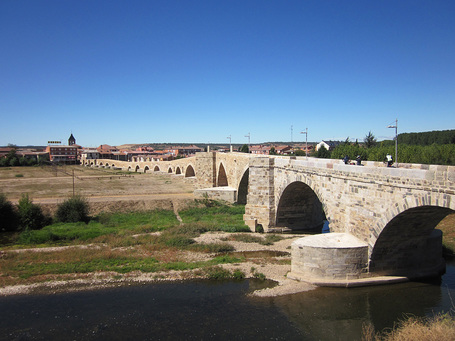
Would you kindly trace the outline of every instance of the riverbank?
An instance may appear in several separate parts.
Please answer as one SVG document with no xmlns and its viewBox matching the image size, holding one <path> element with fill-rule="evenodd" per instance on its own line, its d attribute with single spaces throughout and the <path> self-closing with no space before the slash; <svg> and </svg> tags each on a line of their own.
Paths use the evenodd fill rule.
<svg viewBox="0 0 455 341">
<path fill-rule="evenodd" d="M 309 284 L 288 279 L 286 275 L 290 268 L 290 246 L 293 241 L 303 236 L 301 235 L 284 235 L 282 239 L 270 245 L 262 245 L 257 243 L 229 240 L 233 233 L 219 232 L 207 232 L 194 239 L 196 244 L 205 245 L 215 243 L 227 243 L 232 246 L 235 251 L 227 253 L 232 256 L 241 257 L 243 261 L 236 263 L 220 264 L 219 267 L 231 272 L 239 271 L 243 273 L 246 278 L 258 278 L 272 280 L 278 284 L 274 287 L 255 291 L 251 295 L 263 297 L 285 295 L 314 289 L 315 287 Z M 139 271 L 134 271 L 123 274 L 112 271 L 101 271 L 86 273 L 75 273 L 44 278 L 43 282 L 26 284 L 10 285 L 0 288 L 0 296 L 31 294 L 52 294 L 63 292 L 86 290 L 96 290 L 110 287 L 123 286 L 166 281 L 181 281 L 208 278 L 206 273 L 197 269 L 192 270 L 174 270 L 146 273 Z M 95 245 L 71 246 L 21 249 L 2 251 L 2 258 L 6 257 L 7 253 L 23 254 L 28 253 L 56 253 L 71 249 L 92 250 L 101 246 Z M 197 252 L 181 252 L 180 258 L 193 262 L 201 262 L 212 258 L 216 255 Z M 258 238 L 265 239 L 266 235 L 254 235 Z"/>
</svg>

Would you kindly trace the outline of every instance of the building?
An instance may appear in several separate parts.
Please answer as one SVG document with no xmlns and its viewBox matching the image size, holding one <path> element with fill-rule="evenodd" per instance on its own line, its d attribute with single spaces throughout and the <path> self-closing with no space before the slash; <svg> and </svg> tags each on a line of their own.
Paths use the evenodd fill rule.
<svg viewBox="0 0 455 341">
<path fill-rule="evenodd" d="M 271 147 L 270 146 L 260 145 L 254 145 L 250 147 L 250 152 L 251 154 L 262 155 L 269 155 Z"/>
<path fill-rule="evenodd" d="M 184 146 L 172 147 L 166 150 L 165 151 L 165 152 L 170 154 L 175 157 L 187 157 L 195 155 L 197 152 L 201 152 L 204 150 L 194 145 L 190 145 L 192 146 Z"/>
<path fill-rule="evenodd" d="M 318 151 L 323 145 L 327 150 L 331 151 L 332 150 L 340 144 L 342 142 L 336 141 L 324 141 L 324 140 L 322 141 L 316 145 L 316 151 Z"/>
<path fill-rule="evenodd" d="M 74 164 L 78 162 L 78 152 L 79 146 L 75 145 L 68 146 L 62 145 L 49 145 L 46 147 L 46 151 L 49 155 L 50 162 L 55 163 L 59 163 Z"/>
</svg>

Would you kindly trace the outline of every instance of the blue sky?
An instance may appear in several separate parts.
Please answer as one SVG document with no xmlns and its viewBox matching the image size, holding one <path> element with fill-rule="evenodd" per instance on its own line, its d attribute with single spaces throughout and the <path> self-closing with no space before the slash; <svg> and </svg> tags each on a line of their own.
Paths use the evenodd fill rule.
<svg viewBox="0 0 455 341">
<path fill-rule="evenodd" d="M 305 136 L 299 133 L 308 128 L 308 141 L 362 139 L 371 131 L 379 140 L 392 137 L 395 130 L 385 128 L 398 117 L 398 132 L 412 132 L 455 129 L 455 1 L 354 1 L 328 1 L 209 0 L 205 1 L 171 0 L 164 1 L 36 0 L 1 0 L 0 6 L 0 144 L 45 145 L 49 139 L 67 141 L 71 131 L 82 146 L 109 144 L 168 142 L 227 143 L 230 135 L 233 143 L 246 143 L 249 132 L 253 143 L 291 140 L 291 128 L 293 141 L 305 141 Z"/>
</svg>

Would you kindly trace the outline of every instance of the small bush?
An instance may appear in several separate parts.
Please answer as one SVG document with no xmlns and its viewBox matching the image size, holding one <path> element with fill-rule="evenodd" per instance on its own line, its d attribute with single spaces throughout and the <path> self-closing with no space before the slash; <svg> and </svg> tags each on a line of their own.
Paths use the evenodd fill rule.
<svg viewBox="0 0 455 341">
<path fill-rule="evenodd" d="M 38 230 L 51 223 L 51 218 L 44 215 L 40 206 L 32 203 L 32 201 L 27 194 L 23 194 L 18 204 L 18 211 L 20 219 L 20 227 L 25 230 Z"/>
<path fill-rule="evenodd" d="M 2 193 L 0 193 L 0 231 L 16 231 L 19 227 L 19 218 L 18 213 L 14 206 L 11 202 L 7 200 L 6 196 Z"/>
<path fill-rule="evenodd" d="M 212 266 L 214 267 L 209 267 L 204 270 L 206 275 L 208 279 L 215 280 L 226 280 L 231 279 L 232 275 L 230 271 L 219 266 Z"/>
<path fill-rule="evenodd" d="M 89 217 L 88 213 L 89 211 L 89 205 L 88 201 L 84 198 L 80 196 L 73 196 L 62 203 L 58 205 L 56 213 L 56 220 L 62 222 L 89 222 Z"/>
</svg>

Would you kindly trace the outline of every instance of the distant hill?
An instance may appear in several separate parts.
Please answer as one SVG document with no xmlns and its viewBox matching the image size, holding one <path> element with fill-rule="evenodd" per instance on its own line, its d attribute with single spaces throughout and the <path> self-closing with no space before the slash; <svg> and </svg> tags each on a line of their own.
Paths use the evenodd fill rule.
<svg viewBox="0 0 455 341">
<path fill-rule="evenodd" d="M 413 133 L 402 133 L 398 135 L 398 143 L 402 144 L 415 145 L 427 146 L 428 145 L 436 144 L 440 145 L 445 144 L 455 144 L 455 130 L 444 130 L 442 131 L 436 131 Z"/>
</svg>

